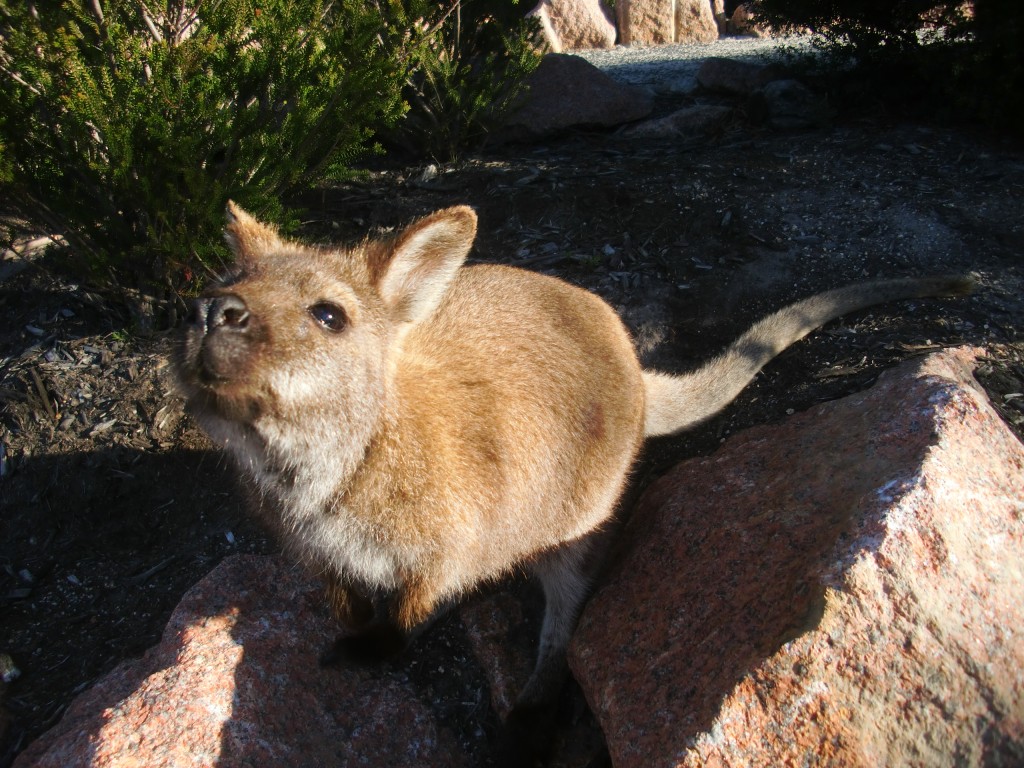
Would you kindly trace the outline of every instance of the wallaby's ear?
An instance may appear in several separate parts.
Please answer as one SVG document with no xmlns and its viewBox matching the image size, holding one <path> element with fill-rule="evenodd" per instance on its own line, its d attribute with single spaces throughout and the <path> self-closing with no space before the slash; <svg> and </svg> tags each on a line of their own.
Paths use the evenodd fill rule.
<svg viewBox="0 0 1024 768">
<path fill-rule="evenodd" d="M 225 239 L 239 261 L 245 262 L 252 261 L 268 251 L 280 248 L 282 244 L 277 231 L 271 227 L 258 221 L 231 200 L 227 205 L 227 224 L 225 230 Z"/>
<path fill-rule="evenodd" d="M 465 260 L 475 237 L 477 218 L 475 212 L 466 205 L 439 211 L 415 222 L 403 231 L 393 242 L 379 278 L 378 287 L 381 296 L 399 321 L 417 322 L 427 318 L 440 303 L 456 273 Z"/>
</svg>

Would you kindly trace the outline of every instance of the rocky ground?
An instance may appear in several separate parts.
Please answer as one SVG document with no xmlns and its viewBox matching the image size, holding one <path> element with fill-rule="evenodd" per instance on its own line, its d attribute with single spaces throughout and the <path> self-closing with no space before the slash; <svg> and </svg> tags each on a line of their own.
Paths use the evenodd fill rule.
<svg viewBox="0 0 1024 768">
<path fill-rule="evenodd" d="M 763 133 L 738 124 L 703 142 L 636 142 L 605 133 L 577 133 L 553 142 L 496 149 L 447 168 L 377 164 L 361 180 L 310 194 L 304 236 L 316 241 L 351 240 L 446 205 L 469 202 L 480 213 L 481 231 L 472 260 L 515 264 L 560 276 L 601 294 L 623 314 L 647 364 L 680 371 L 712 354 L 759 316 L 790 300 L 843 283 L 875 276 L 974 272 L 981 290 L 969 299 L 911 302 L 883 307 L 843 319 L 785 353 L 723 415 L 691 434 L 651 444 L 636 475 L 634 493 L 666 467 L 687 457 L 713 451 L 725 435 L 864 388 L 895 361 L 943 346 L 967 343 L 984 347 L 988 355 L 977 376 L 1018 436 L 1024 423 L 1024 302 L 1021 297 L 1024 238 L 1024 153 L 998 139 L 945 128 L 864 119 L 804 133 Z M 184 591 L 229 553 L 274 551 L 275 545 L 245 516 L 226 466 L 193 424 L 170 389 L 166 363 L 175 335 L 137 336 L 107 301 L 63 279 L 46 255 L 25 268 L 11 258 L 0 286 L 0 655 L 11 679 L 2 684 L 0 767 L 60 717 L 71 699 L 112 667 L 152 646 Z M 478 696 L 466 706 L 462 691 L 483 686 L 454 615 L 430 633 L 408 667 L 462 740 L 483 756 L 496 722 Z M 586 730 L 588 718 L 578 699 L 567 704 L 567 720 Z"/>
</svg>

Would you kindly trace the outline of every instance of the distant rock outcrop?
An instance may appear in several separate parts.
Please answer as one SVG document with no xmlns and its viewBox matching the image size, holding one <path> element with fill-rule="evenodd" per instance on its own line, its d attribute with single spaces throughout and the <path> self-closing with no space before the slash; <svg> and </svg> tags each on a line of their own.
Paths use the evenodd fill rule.
<svg viewBox="0 0 1024 768">
<path fill-rule="evenodd" d="M 712 0 L 617 0 L 615 7 L 620 41 L 623 45 L 654 45 L 670 43 L 709 43 L 719 38 L 719 26 L 715 16 L 716 7 Z"/>
<path fill-rule="evenodd" d="M 609 11 L 602 0 L 543 0 L 527 15 L 539 18 L 543 35 L 551 51 L 557 53 L 576 50 L 612 48 L 616 43 L 616 28 Z"/>
</svg>

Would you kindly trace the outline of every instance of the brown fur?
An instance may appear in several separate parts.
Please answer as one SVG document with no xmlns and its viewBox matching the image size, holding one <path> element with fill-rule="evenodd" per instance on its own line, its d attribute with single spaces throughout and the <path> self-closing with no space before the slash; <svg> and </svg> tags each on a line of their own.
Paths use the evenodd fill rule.
<svg viewBox="0 0 1024 768">
<path fill-rule="evenodd" d="M 451 208 L 419 220 L 389 241 L 368 241 L 354 249 L 318 249 L 291 243 L 232 205 L 227 233 L 239 267 L 198 302 L 178 360 L 179 379 L 193 411 L 209 434 L 227 449 L 252 485 L 259 510 L 278 528 L 289 549 L 327 577 L 329 597 L 339 619 L 358 634 L 338 641 L 340 654 L 359 658 L 397 649 L 438 610 L 474 586 L 523 564 L 539 576 L 548 600 L 536 670 L 520 696 L 520 705 L 530 706 L 549 696 L 586 589 L 591 540 L 611 516 L 644 435 L 677 430 L 722 408 L 770 357 L 825 320 L 866 303 L 951 289 L 951 281 L 885 283 L 845 289 L 787 308 L 754 327 L 720 358 L 687 378 L 641 371 L 625 327 L 607 304 L 592 294 L 546 276 L 499 266 L 462 266 L 475 234 L 476 216 L 468 207 Z"/>
</svg>

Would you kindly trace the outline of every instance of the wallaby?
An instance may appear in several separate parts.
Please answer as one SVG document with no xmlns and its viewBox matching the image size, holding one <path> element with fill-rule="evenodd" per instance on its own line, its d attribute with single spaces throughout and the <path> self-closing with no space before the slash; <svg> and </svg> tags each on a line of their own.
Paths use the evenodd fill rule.
<svg viewBox="0 0 1024 768">
<path fill-rule="evenodd" d="M 195 302 L 175 367 L 191 411 L 213 440 L 225 447 L 252 488 L 255 506 L 277 528 L 287 548 L 325 576 L 331 608 L 347 629 L 331 655 L 368 660 L 401 651 L 416 630 L 461 593 L 521 566 L 538 575 L 547 601 L 535 669 L 517 699 L 517 707 L 537 706 L 559 682 L 564 653 L 589 586 L 587 567 L 592 537 L 610 520 L 643 438 L 688 429 L 724 408 L 771 358 L 812 330 L 841 314 L 890 300 L 966 293 L 971 283 L 959 278 L 894 279 L 840 288 L 794 304 L 757 323 L 717 358 L 690 374 L 673 375 L 642 370 L 625 327 L 611 307 L 597 296 L 551 277 L 501 265 L 463 266 L 476 234 L 476 214 L 468 207 L 448 208 L 418 220 L 389 240 L 368 240 L 352 248 L 319 248 L 287 240 L 234 205 L 230 205 L 226 237 L 236 257 L 236 267 Z"/>
</svg>

